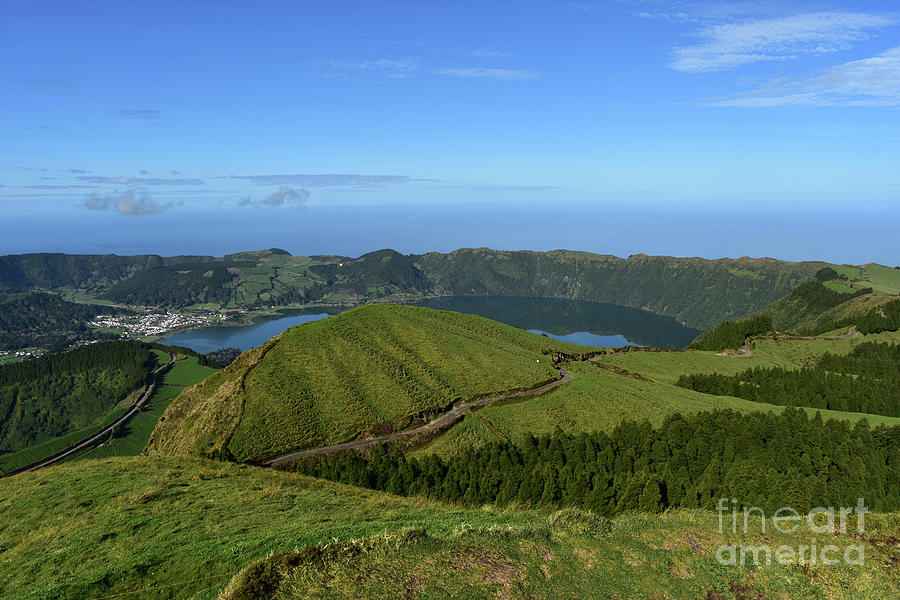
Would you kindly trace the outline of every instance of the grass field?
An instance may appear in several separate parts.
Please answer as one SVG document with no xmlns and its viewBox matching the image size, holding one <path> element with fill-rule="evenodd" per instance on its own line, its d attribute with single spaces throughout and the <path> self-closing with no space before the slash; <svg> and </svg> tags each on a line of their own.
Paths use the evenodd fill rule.
<svg viewBox="0 0 900 600">
<path fill-rule="evenodd" d="M 848 283 L 852 283 L 855 288 L 871 287 L 876 294 L 889 295 L 895 295 L 900 294 L 900 270 L 887 266 L 871 263 L 860 267 L 842 266 L 833 267 L 839 274 L 847 277 Z M 839 282 L 826 282 L 830 284 Z"/>
<path fill-rule="evenodd" d="M 585 348 L 547 338 L 476 316 L 411 306 L 370 305 L 289 329 L 260 348 L 246 353 L 228 368 L 187 391 L 173 402 L 151 439 L 149 449 L 154 452 L 208 456 L 230 456 L 241 461 L 277 456 L 294 450 L 341 442 L 367 431 L 388 431 L 408 424 L 408 420 L 423 411 L 442 410 L 456 400 L 485 396 L 511 389 L 533 387 L 559 376 L 543 350 L 583 352 Z"/>
<path fill-rule="evenodd" d="M 900 294 L 900 269 L 885 266 L 876 264 L 868 264 L 863 267 L 865 279 L 874 290 L 879 293 L 894 295 Z"/>
<path fill-rule="evenodd" d="M 528 433 L 536 435 L 552 433 L 557 427 L 566 432 L 608 431 L 624 420 L 647 420 L 656 425 L 676 411 L 685 414 L 712 409 L 730 409 L 743 412 L 760 411 L 782 412 L 785 407 L 736 398 L 707 395 L 673 385 L 682 374 L 709 373 L 734 374 L 754 366 L 780 366 L 797 369 L 815 360 L 826 352 L 847 353 L 861 340 L 900 342 L 900 333 L 890 332 L 881 334 L 838 340 L 756 340 L 753 345 L 754 357 L 746 358 L 724 356 L 702 351 L 664 352 L 634 352 L 599 358 L 601 364 L 617 367 L 651 380 L 646 381 L 600 368 L 592 364 L 580 362 L 573 363 L 567 368 L 574 378 L 571 382 L 543 396 L 519 401 L 490 405 L 470 414 L 441 436 L 415 451 L 415 455 L 434 453 L 445 456 L 456 454 L 468 447 L 477 447 L 489 442 L 507 439 L 515 440 Z M 821 410 L 824 419 L 840 419 L 855 422 L 864 418 L 873 424 L 900 425 L 900 419 L 878 415 Z M 811 415 L 817 411 L 807 408 Z"/>
<path fill-rule="evenodd" d="M 746 534 L 720 533 L 715 512 L 676 511 L 660 515 L 632 514 L 606 521 L 581 512 L 522 509 L 463 509 L 424 499 L 397 497 L 291 474 L 238 465 L 193 459 L 132 457 L 69 464 L 0 481 L 0 596 L 11 600 L 67 598 L 215 599 L 231 580 L 233 588 L 260 582 L 267 571 L 279 598 L 614 598 L 737 598 L 743 588 L 770 598 L 890 598 L 900 593 L 895 570 L 897 551 L 884 542 L 900 528 L 900 514 L 867 515 L 864 538 L 816 534 L 819 545 L 865 542 L 866 565 L 804 568 L 794 566 L 728 567 L 716 562 L 715 549 L 722 544 L 809 545 L 809 530 L 787 535 L 769 531 L 763 536 L 755 522 Z M 287 579 L 279 581 L 280 564 L 295 566 Z M 230 598 L 263 598 L 236 588 Z"/>
<path fill-rule="evenodd" d="M 197 357 L 185 357 L 176 361 L 174 365 L 161 375 L 153 394 L 141 410 L 126 422 L 116 437 L 101 445 L 81 453 L 74 458 L 77 460 L 99 458 L 114 456 L 134 456 L 140 454 L 146 446 L 152 432 L 168 405 L 189 385 L 196 384 L 217 371 L 214 369 L 198 365 Z M 159 355 L 160 365 L 169 361 L 169 354 L 156 350 L 151 350 Z"/>
<path fill-rule="evenodd" d="M 830 280 L 824 282 L 823 285 L 828 288 L 841 293 L 851 294 L 857 291 L 852 287 L 846 283 L 840 280 Z"/>
</svg>

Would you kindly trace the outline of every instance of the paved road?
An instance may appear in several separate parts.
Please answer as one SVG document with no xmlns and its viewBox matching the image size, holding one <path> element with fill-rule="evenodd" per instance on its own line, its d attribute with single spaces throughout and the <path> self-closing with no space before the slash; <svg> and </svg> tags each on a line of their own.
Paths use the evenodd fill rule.
<svg viewBox="0 0 900 600">
<path fill-rule="evenodd" d="M 175 355 L 170 353 L 170 361 L 156 369 L 152 372 L 149 385 L 139 399 L 133 404 L 129 410 L 113 423 L 98 432 L 47 458 L 1 475 L 5 477 L 19 473 L 32 471 L 55 463 L 88 447 L 109 434 L 115 428 L 125 422 L 132 416 L 139 411 L 152 394 L 156 384 L 155 380 L 158 373 L 175 363 Z"/>
<path fill-rule="evenodd" d="M 417 428 L 370 439 L 360 440 L 324 447 L 306 450 L 279 457 L 263 463 L 266 466 L 275 466 L 301 458 L 336 451 L 360 448 L 384 443 L 414 436 L 443 428 L 453 423 L 461 416 L 473 408 L 503 400 L 540 395 L 549 391 L 571 380 L 571 376 L 564 369 L 560 369 L 560 378 L 541 387 L 478 400 L 457 406 L 429 423 Z"/>
</svg>

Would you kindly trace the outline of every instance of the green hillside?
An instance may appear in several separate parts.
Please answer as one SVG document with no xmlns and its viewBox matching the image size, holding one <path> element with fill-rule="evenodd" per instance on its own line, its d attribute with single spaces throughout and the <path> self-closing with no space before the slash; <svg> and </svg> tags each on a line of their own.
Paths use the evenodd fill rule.
<svg viewBox="0 0 900 600">
<path fill-rule="evenodd" d="M 900 343 L 900 332 L 887 332 L 850 339 L 822 340 L 784 340 L 760 339 L 751 343 L 752 357 L 729 356 L 709 351 L 635 351 L 617 355 L 604 355 L 587 362 L 574 362 L 565 367 L 573 379 L 568 384 L 540 397 L 485 406 L 470 414 L 442 435 L 412 453 L 417 456 L 432 454 L 449 456 L 493 442 L 516 441 L 528 434 L 549 434 L 558 429 L 567 433 L 610 431 L 625 418 L 646 420 L 657 426 L 676 411 L 684 415 L 716 409 L 729 409 L 741 412 L 783 412 L 782 406 L 727 396 L 715 396 L 676 386 L 680 377 L 695 374 L 713 374 L 734 375 L 751 368 L 780 368 L 797 369 L 816 364 L 826 352 L 846 356 L 861 342 Z M 900 425 L 900 418 L 854 412 L 822 410 L 805 407 L 810 416 L 820 411 L 823 418 L 845 420 L 853 423 L 864 419 L 875 425 Z"/>
<path fill-rule="evenodd" d="M 0 256 L 0 292 L 18 292 L 36 289 L 74 290 L 80 299 L 102 299 L 123 304 L 180 308 L 196 305 L 231 308 L 262 308 L 313 303 L 347 303 L 386 299 L 409 301 L 431 296 L 504 296 L 558 298 L 595 301 L 648 310 L 700 329 L 758 310 L 784 295 L 827 265 L 820 262 L 794 263 L 765 258 L 707 259 L 637 255 L 627 258 L 561 250 L 548 252 L 510 252 L 482 249 L 461 249 L 448 254 L 403 255 L 392 250 L 379 250 L 356 258 L 335 256 L 295 257 L 279 249 L 234 254 L 219 258 L 204 256 L 92 256 L 49 254 Z M 873 266 L 870 271 L 888 282 Z"/>
<path fill-rule="evenodd" d="M 92 599 L 102 597 L 209 600 L 283 598 L 499 598 L 669 598 L 673 599 L 778 597 L 793 598 L 891 598 L 900 592 L 895 570 L 897 550 L 888 542 L 900 526 L 900 514 L 866 515 L 864 536 L 815 535 L 818 545 L 865 543 L 865 564 L 813 568 L 794 565 L 722 566 L 714 556 L 722 544 L 810 545 L 813 534 L 804 528 L 790 535 L 762 529 L 754 518 L 747 534 L 719 530 L 716 513 L 686 509 L 658 515 L 637 513 L 606 520 L 578 510 L 461 508 L 422 498 L 404 498 L 281 472 L 203 460 L 137 457 L 80 462 L 15 477 L 0 483 L 0 595 L 11 600 L 42 598 Z"/>
<path fill-rule="evenodd" d="M 759 314 L 771 317 L 774 325 L 779 331 L 797 333 L 804 335 L 817 335 L 839 328 L 859 324 L 871 313 L 876 313 L 900 295 L 900 269 L 894 269 L 878 265 L 870 264 L 863 267 L 835 266 L 821 269 L 815 277 L 798 286 L 788 294 L 760 310 Z"/>
<path fill-rule="evenodd" d="M 216 372 L 214 368 L 198 365 L 198 357 L 178 355 L 174 365 L 160 374 L 154 392 L 139 412 L 122 425 L 109 440 L 100 445 L 78 454 L 77 459 L 94 459 L 115 456 L 137 456 L 144 450 L 155 426 L 170 403 L 188 386 L 198 383 Z M 153 352 L 162 355 L 158 360 L 163 363 L 168 361 L 169 355 L 154 349 Z"/>
<path fill-rule="evenodd" d="M 96 333 L 90 331 L 87 322 L 101 314 L 108 315 L 122 314 L 123 310 L 114 307 L 71 303 L 52 293 L 30 292 L 26 294 L 18 294 L 0 298 L 0 350 L 30 347 L 39 347 L 51 351 L 63 350 L 76 341 L 98 337 Z"/>
<path fill-rule="evenodd" d="M 369 305 L 290 329 L 258 348 L 245 353 L 230 366 L 196 386 L 189 388 L 170 405 L 151 439 L 148 449 L 151 453 L 231 457 L 240 461 L 259 460 L 301 449 L 343 442 L 368 432 L 389 432 L 445 409 L 458 399 L 471 399 L 517 388 L 530 388 L 559 377 L 544 352 L 552 350 L 580 352 L 585 348 L 560 342 L 476 316 L 411 306 Z"/>
<path fill-rule="evenodd" d="M 156 363 L 146 345 L 132 342 L 101 342 L 64 353 L 48 355 L 18 364 L 0 366 L 0 453 L 15 452 L 95 424 L 132 393 L 143 388 L 149 372 Z"/>
<path fill-rule="evenodd" d="M 598 301 L 644 309 L 672 317 L 690 326 L 705 329 L 723 320 L 736 318 L 759 309 L 787 294 L 796 286 L 827 265 L 820 262 L 793 263 L 766 258 L 757 259 L 747 258 L 714 260 L 637 255 L 625 259 L 613 256 L 560 250 L 548 252 L 506 252 L 481 248 L 457 250 L 448 254 L 430 253 L 419 257 L 418 263 L 424 273 L 436 282 L 441 292 L 459 295 L 479 295 L 557 297 Z"/>
</svg>

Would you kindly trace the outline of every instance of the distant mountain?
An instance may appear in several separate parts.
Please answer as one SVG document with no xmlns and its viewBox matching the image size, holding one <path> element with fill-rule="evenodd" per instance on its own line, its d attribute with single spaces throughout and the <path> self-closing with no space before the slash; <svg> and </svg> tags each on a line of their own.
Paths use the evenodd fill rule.
<svg viewBox="0 0 900 600">
<path fill-rule="evenodd" d="M 108 255 L 74 255 L 55 253 L 36 253 L 30 254 L 0 256 L 0 293 L 22 292 L 37 288 L 52 289 L 67 287 L 89 290 L 103 289 L 138 272 L 165 265 L 187 262 L 211 261 L 213 257 L 169 257 L 165 258 L 155 255 L 126 256 Z"/>
<path fill-rule="evenodd" d="M 819 262 L 786 262 L 768 258 L 708 259 L 635 255 L 625 259 L 613 256 L 561 250 L 548 252 L 508 252 L 485 249 L 462 249 L 448 254 L 430 253 L 417 258 L 420 268 L 433 281 L 437 292 L 459 295 L 496 295 L 554 297 L 598 301 L 644 309 L 672 317 L 690 326 L 704 329 L 725 319 L 738 317 L 758 309 L 783 296 L 827 264 Z"/>
<path fill-rule="evenodd" d="M 705 329 L 718 322 L 751 313 L 784 296 L 828 264 L 821 262 L 786 262 L 767 258 L 707 259 L 635 255 L 628 258 L 562 250 L 547 252 L 512 252 L 483 249 L 462 249 L 446 254 L 403 255 L 392 250 L 379 250 L 356 258 L 336 256 L 295 257 L 280 249 L 238 253 L 219 258 L 204 256 L 141 256 L 38 254 L 0 256 L 0 294 L 36 289 L 75 288 L 118 303 L 173 308 L 202 304 L 234 308 L 252 308 L 313 303 L 351 303 L 385 299 L 406 302 L 429 296 L 506 296 L 560 298 L 602 302 L 642 309 L 674 318 L 691 327 Z"/>
</svg>

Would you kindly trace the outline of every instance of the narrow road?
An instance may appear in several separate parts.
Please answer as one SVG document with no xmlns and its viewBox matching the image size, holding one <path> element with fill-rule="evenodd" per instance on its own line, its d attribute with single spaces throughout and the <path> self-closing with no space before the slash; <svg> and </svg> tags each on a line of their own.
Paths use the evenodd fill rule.
<svg viewBox="0 0 900 600">
<path fill-rule="evenodd" d="M 343 450 L 360 448 L 412 437 L 448 426 L 473 408 L 508 399 L 541 395 L 573 379 L 564 369 L 559 369 L 560 378 L 541 387 L 478 400 L 458 406 L 430 422 L 417 428 L 398 432 L 384 436 L 323 447 L 305 450 L 282 456 L 263 463 L 264 466 L 274 467 L 297 459 L 325 453 Z"/>
<path fill-rule="evenodd" d="M 113 429 L 125 422 L 140 410 L 153 393 L 156 384 L 155 380 L 158 373 L 175 363 L 175 355 L 170 353 L 170 361 L 156 368 L 151 374 L 150 382 L 144 392 L 128 411 L 111 424 L 91 436 L 80 441 L 59 452 L 37 462 L 3 474 L 0 477 L 11 476 L 19 473 L 32 471 L 53 464 L 90 446 L 109 434 Z"/>
</svg>

